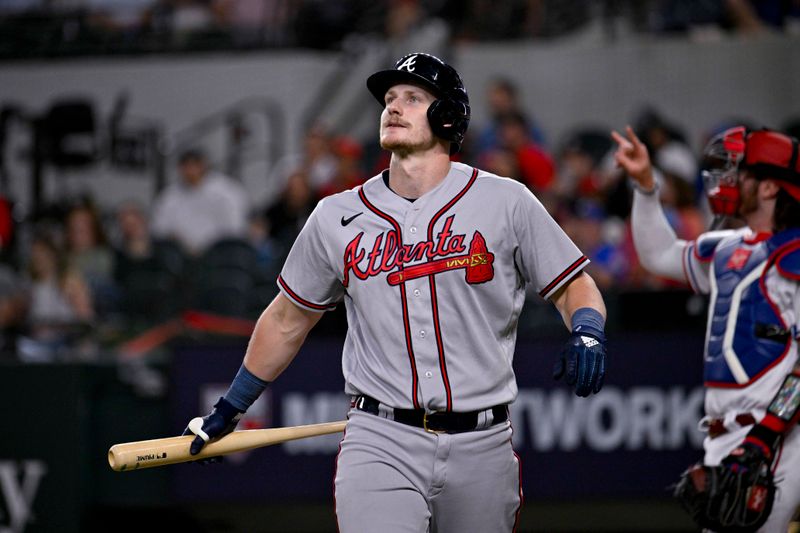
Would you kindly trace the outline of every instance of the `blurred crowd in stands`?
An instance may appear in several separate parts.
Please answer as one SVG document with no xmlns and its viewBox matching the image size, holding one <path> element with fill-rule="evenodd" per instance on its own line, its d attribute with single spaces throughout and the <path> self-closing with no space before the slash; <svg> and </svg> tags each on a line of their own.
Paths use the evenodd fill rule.
<svg viewBox="0 0 800 533">
<path fill-rule="evenodd" d="M 319 199 L 356 186 L 387 167 L 388 157 L 372 139 L 368 141 L 335 134 L 323 124 L 314 124 L 306 129 L 300 153 L 286 155 L 273 165 L 269 178 L 281 191 L 262 205 L 254 205 L 240 182 L 219 172 L 201 145 L 182 152 L 176 163 L 180 180 L 162 190 L 150 205 L 127 201 L 108 212 L 92 196 L 64 199 L 17 228 L 9 204 L 0 197 L 0 358 L 9 355 L 28 361 L 95 358 L 99 352 L 165 323 L 190 310 L 254 321 L 277 292 L 275 279 L 294 239 Z M 560 37 L 594 22 L 624 18 L 631 31 L 665 33 L 794 31 L 800 16 L 800 0 L 571 0 L 516 0 L 504 2 L 472 0 L 0 0 L 0 59 L 236 48 L 302 47 L 330 50 L 345 49 L 353 35 L 392 39 L 434 21 L 446 26 L 450 42 Z M 631 191 L 626 178 L 613 166 L 610 125 L 577 126 L 563 139 L 551 139 L 530 111 L 521 107 L 517 88 L 508 79 L 496 78 L 483 96 L 492 120 L 472 125 L 458 160 L 525 183 L 592 261 L 588 270 L 605 293 L 669 288 L 675 286 L 640 269 L 631 241 L 629 222 Z M 671 122 L 668 110 L 650 108 L 629 119 L 650 150 L 662 183 L 661 195 L 670 223 L 681 238 L 692 239 L 711 223 L 700 180 L 700 145 L 689 144 L 681 125 Z M 800 135 L 800 117 L 786 117 L 786 123 L 763 125 Z M 749 123 L 734 116 L 726 123 L 704 125 L 706 139 L 734 123 Z"/>
<path fill-rule="evenodd" d="M 627 31 L 638 33 L 689 33 L 704 37 L 731 32 L 797 31 L 800 18 L 800 2 L 793 0 L 512 0 L 500 2 L 484 0 L 58 0 L 3 0 L 0 4 L 0 57 L 7 58 L 225 49 L 297 47 L 337 51 L 368 35 L 390 39 L 432 23 L 443 24 L 453 41 L 488 41 L 514 39 L 549 39 L 571 34 L 597 22 L 604 26 L 609 38 L 615 38 L 621 19 Z"/>
<path fill-rule="evenodd" d="M 169 321 L 187 311 L 200 311 L 220 316 L 254 320 L 277 292 L 275 280 L 290 247 L 317 202 L 326 196 L 355 187 L 388 166 L 388 155 L 376 143 L 331 134 L 321 123 L 308 127 L 299 153 L 286 155 L 274 165 L 270 178 L 280 183 L 280 193 L 263 205 L 254 205 L 240 182 L 217 171 L 201 147 L 185 150 L 176 161 L 179 179 L 161 191 L 150 206 L 127 200 L 110 212 L 101 212 L 90 195 L 57 203 L 13 235 L 15 228 L 0 224 L 4 244 L 0 266 L 0 325 L 3 335 L 0 353 L 13 353 L 26 361 L 51 360 L 69 352 L 69 357 L 94 357 L 104 345 L 112 346 L 133 334 Z M 550 139 L 531 114 L 520 106 L 516 87 L 509 79 L 497 78 L 490 83 L 485 97 L 492 120 L 471 127 L 462 151 L 453 158 L 527 184 L 592 262 L 587 268 L 605 294 L 669 289 L 678 285 L 650 275 L 640 267 L 632 243 L 629 213 L 632 192 L 627 179 L 613 164 L 610 127 L 577 127 L 563 139 Z M 661 197 L 670 223 L 680 238 L 693 239 L 712 223 L 700 178 L 702 143 L 695 147 L 661 109 L 644 108 L 630 121 L 650 150 L 662 184 Z M 763 125 L 736 118 L 706 127 L 706 139 L 733 124 Z M 800 134 L 800 119 L 788 120 L 782 125 L 768 125 L 795 135 Z M 0 209 L 0 222 L 8 218 L 8 209 Z"/>
</svg>

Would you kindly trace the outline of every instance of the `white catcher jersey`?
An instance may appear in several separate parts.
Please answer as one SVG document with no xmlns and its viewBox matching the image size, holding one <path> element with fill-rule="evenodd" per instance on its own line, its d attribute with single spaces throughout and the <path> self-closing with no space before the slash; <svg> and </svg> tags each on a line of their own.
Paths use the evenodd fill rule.
<svg viewBox="0 0 800 533">
<path fill-rule="evenodd" d="M 546 299 L 589 264 L 587 259 L 523 184 L 454 162 L 448 174 L 438 186 L 413 202 L 399 196 L 387 187 L 382 175 L 375 176 L 359 187 L 321 200 L 293 245 L 278 280 L 281 292 L 298 306 L 315 311 L 330 310 L 344 299 L 349 325 L 343 351 L 343 372 L 347 394 L 367 394 L 395 408 L 422 408 L 432 411 L 472 411 L 512 402 L 518 393 L 512 365 L 518 319 L 529 283 Z"/>
</svg>

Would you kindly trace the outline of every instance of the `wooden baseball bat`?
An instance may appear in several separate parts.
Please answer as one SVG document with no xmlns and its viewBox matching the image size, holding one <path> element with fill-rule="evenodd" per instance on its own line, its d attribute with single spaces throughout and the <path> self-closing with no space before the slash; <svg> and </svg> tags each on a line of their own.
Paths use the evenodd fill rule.
<svg viewBox="0 0 800 533">
<path fill-rule="evenodd" d="M 190 445 L 196 435 L 189 435 L 115 444 L 109 449 L 108 460 L 110 467 L 116 471 L 128 471 L 190 461 L 210 457 L 223 455 L 281 443 L 288 441 L 340 432 L 344 430 L 346 421 L 276 428 L 235 431 L 216 441 L 210 442 L 196 455 L 190 455 Z"/>
</svg>

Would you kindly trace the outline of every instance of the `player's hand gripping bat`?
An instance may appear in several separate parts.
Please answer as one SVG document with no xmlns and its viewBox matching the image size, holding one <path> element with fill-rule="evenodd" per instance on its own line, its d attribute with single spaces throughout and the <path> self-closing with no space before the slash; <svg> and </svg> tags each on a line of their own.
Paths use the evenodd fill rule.
<svg viewBox="0 0 800 533">
<path fill-rule="evenodd" d="M 333 422 L 289 427 L 234 431 L 216 441 L 210 442 L 196 455 L 189 455 L 190 444 L 194 439 L 194 435 L 172 437 L 116 444 L 108 450 L 108 463 L 114 471 L 127 471 L 192 461 L 203 458 L 217 456 L 282 443 L 288 441 L 340 432 L 344 430 L 346 421 Z"/>
</svg>

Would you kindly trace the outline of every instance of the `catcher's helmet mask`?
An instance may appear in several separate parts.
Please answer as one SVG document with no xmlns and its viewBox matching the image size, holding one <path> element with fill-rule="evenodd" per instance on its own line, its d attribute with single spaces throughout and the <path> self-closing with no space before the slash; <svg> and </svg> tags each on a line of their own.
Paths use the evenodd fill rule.
<svg viewBox="0 0 800 533">
<path fill-rule="evenodd" d="M 778 132 L 766 129 L 751 131 L 742 126 L 738 126 L 728 129 L 711 139 L 704 149 L 702 175 L 712 212 L 716 215 L 723 216 L 736 215 L 740 204 L 739 170 L 749 170 L 757 180 L 772 179 L 795 199 L 800 201 L 800 146 L 797 139 Z"/>
<path fill-rule="evenodd" d="M 739 165 L 744 155 L 747 130 L 742 126 L 738 126 L 726 130 L 712 138 L 703 150 L 703 168 L 701 175 L 705 186 L 709 204 L 713 213 L 719 216 L 733 216 L 737 214 L 740 202 L 739 179 L 738 175 Z"/>
<path fill-rule="evenodd" d="M 463 141 L 470 119 L 469 99 L 466 90 L 460 77 L 455 69 L 440 59 L 432 55 L 423 53 L 412 53 L 403 57 L 396 62 L 394 69 L 380 71 L 369 76 L 366 83 L 369 90 L 381 105 L 385 105 L 385 94 L 393 86 L 406 83 L 417 84 L 431 91 L 437 99 L 428 108 L 427 115 L 432 131 L 437 137 L 450 141 L 450 154 L 458 152 Z"/>
</svg>

